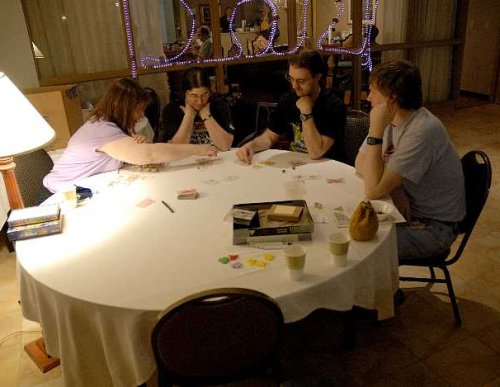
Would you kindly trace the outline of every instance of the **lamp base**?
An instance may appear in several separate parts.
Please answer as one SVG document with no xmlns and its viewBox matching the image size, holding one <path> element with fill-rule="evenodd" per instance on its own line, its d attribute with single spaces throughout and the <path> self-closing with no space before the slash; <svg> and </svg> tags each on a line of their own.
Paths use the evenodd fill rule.
<svg viewBox="0 0 500 387">
<path fill-rule="evenodd" d="M 45 343 L 43 337 L 41 337 L 36 340 L 29 343 L 24 346 L 25 351 L 30 357 L 40 370 L 45 373 L 61 364 L 59 358 L 50 356 L 46 351 Z"/>
</svg>

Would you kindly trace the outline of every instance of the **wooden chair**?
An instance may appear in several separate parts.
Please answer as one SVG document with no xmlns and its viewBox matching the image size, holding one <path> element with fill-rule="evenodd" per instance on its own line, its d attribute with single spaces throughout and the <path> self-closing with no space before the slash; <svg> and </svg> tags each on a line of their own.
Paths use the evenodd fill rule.
<svg viewBox="0 0 500 387">
<path fill-rule="evenodd" d="M 283 316 L 277 304 L 269 297 L 259 292 L 240 288 L 221 288 L 198 293 L 181 300 L 167 309 L 154 328 L 152 335 L 152 346 L 158 366 L 159 385 L 164 386 L 173 384 L 190 385 L 220 384 L 243 380 L 256 376 L 264 376 L 275 380 L 278 372 L 277 352 L 284 323 Z"/>
<path fill-rule="evenodd" d="M 346 163 L 353 166 L 359 149 L 368 133 L 369 127 L 369 115 L 361 110 L 349 110 L 347 113 L 344 138 L 344 148 L 346 155 Z"/>
<path fill-rule="evenodd" d="M 488 196 L 491 184 L 492 174 L 490 161 L 485 152 L 475 150 L 467 153 L 461 159 L 465 180 L 466 202 L 466 216 L 459 226 L 462 237 L 455 254 L 451 254 L 450 248 L 439 255 L 428 257 L 423 257 L 416 259 L 400 260 L 399 266 L 412 266 L 429 267 L 430 273 L 430 278 L 400 276 L 400 281 L 412 281 L 434 283 L 446 283 L 456 325 L 460 326 L 462 322 L 453 287 L 448 267 L 458 261 L 465 248 L 476 223 L 480 215 Z M 440 268 L 444 274 L 444 279 L 436 278 L 434 268 Z"/>
</svg>

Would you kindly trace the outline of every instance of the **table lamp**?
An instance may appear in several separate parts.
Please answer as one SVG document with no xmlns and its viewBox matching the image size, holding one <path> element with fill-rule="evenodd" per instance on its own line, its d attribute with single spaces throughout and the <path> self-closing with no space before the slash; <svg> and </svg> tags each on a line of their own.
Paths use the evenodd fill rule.
<svg viewBox="0 0 500 387">
<path fill-rule="evenodd" d="M 0 117 L 2 117 L 0 124 L 0 169 L 2 173 L 11 209 L 24 208 L 23 202 L 14 172 L 15 166 L 13 159 L 14 156 L 22 155 L 41 148 L 48 144 L 54 139 L 55 135 L 54 131 L 47 122 L 20 91 L 10 80 L 4 73 L 0 72 Z"/>
</svg>

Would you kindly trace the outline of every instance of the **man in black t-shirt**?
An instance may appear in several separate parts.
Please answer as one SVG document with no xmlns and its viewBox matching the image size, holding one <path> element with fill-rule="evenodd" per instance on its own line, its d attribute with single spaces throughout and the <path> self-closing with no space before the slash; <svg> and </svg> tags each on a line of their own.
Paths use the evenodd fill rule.
<svg viewBox="0 0 500 387">
<path fill-rule="evenodd" d="M 334 94 L 321 89 L 320 82 L 324 72 L 324 63 L 321 54 L 317 51 L 305 49 L 289 60 L 289 68 L 286 77 L 292 86 L 293 92 L 282 96 L 278 103 L 276 110 L 272 113 L 269 124 L 262 134 L 238 149 L 237 156 L 240 161 L 250 164 L 254 153 L 271 148 L 277 141 L 283 138 L 290 141 L 290 151 L 307 152 L 311 159 L 318 159 L 322 157 L 329 157 L 340 161 L 344 161 L 343 141 L 346 118 L 346 107 Z"/>
<path fill-rule="evenodd" d="M 227 6 L 225 10 L 225 14 L 224 15 L 220 17 L 220 24 L 221 32 L 226 33 L 230 32 L 230 28 L 229 30 L 230 24 L 230 20 L 232 13 L 232 8 L 229 6 Z"/>
</svg>

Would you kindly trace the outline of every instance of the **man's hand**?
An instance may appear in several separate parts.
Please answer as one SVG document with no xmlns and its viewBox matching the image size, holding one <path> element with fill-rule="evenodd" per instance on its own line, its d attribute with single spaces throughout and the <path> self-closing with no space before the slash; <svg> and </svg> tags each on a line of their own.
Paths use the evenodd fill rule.
<svg viewBox="0 0 500 387">
<path fill-rule="evenodd" d="M 369 135 L 378 138 L 382 138 L 385 129 L 391 122 L 393 118 L 393 114 L 389 107 L 386 103 L 382 103 L 372 108 L 370 112 L 370 124 Z"/>
<path fill-rule="evenodd" d="M 254 153 L 252 148 L 249 146 L 242 146 L 237 150 L 236 155 L 239 160 L 247 165 L 251 163 L 253 156 Z"/>
<path fill-rule="evenodd" d="M 312 113 L 314 103 L 312 99 L 309 95 L 307 95 L 300 98 L 296 101 L 296 105 L 299 110 L 300 110 L 301 114 L 308 114 Z"/>
</svg>

